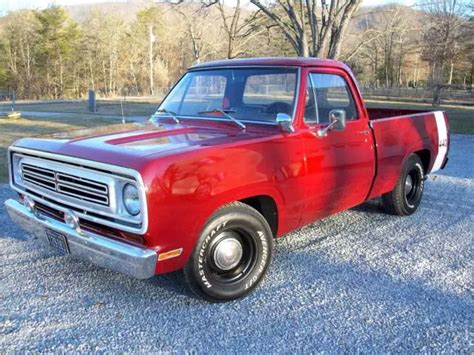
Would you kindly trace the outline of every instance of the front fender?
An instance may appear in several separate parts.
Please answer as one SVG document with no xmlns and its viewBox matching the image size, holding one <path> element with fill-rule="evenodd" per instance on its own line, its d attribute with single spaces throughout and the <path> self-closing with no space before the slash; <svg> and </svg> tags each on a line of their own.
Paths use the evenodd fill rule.
<svg viewBox="0 0 474 355">
<path fill-rule="evenodd" d="M 302 155 L 292 154 L 288 147 L 289 139 L 279 140 L 269 140 L 184 154 L 179 156 L 162 158 L 149 164 L 142 173 L 147 189 L 149 219 L 149 228 L 146 238 L 146 243 L 159 253 L 183 247 L 183 253 L 178 257 L 158 264 L 157 273 L 172 271 L 183 267 L 192 251 L 202 228 L 216 210 L 226 204 L 251 197 L 265 195 L 274 200 L 278 210 L 278 235 L 282 234 L 296 226 L 300 216 L 300 207 L 297 202 L 302 200 L 304 189 L 296 178 L 306 172 Z"/>
</svg>

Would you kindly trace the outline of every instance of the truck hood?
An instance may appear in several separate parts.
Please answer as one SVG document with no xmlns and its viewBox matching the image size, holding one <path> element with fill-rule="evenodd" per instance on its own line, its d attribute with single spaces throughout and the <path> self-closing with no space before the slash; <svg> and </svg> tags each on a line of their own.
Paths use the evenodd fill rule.
<svg viewBox="0 0 474 355">
<path fill-rule="evenodd" d="M 212 146 L 221 145 L 262 136 L 263 132 L 254 132 L 244 131 L 226 124 L 210 126 L 162 125 L 157 125 L 152 123 L 140 124 L 116 124 L 97 128 L 85 129 L 30 138 L 21 139 L 15 143 L 15 146 L 79 158 L 131 168 L 138 170 L 147 160 Z"/>
</svg>

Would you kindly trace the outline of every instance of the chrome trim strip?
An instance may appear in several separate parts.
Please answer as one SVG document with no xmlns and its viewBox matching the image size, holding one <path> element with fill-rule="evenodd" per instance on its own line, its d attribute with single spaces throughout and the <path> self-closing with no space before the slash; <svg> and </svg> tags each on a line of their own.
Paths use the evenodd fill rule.
<svg viewBox="0 0 474 355">
<path fill-rule="evenodd" d="M 292 119 L 292 124 L 293 126 L 296 120 L 296 114 L 298 106 L 300 93 L 301 89 L 300 87 L 301 73 L 301 67 L 298 67 L 297 74 L 297 80 L 295 90 L 295 94 L 293 110 Z"/>
<path fill-rule="evenodd" d="M 35 175 L 27 172 L 23 172 L 21 176 L 25 183 L 30 184 L 34 186 L 40 186 L 44 188 L 49 190 L 54 191 L 54 187 L 48 185 L 47 182 L 48 182 L 55 185 L 54 181 L 42 179 L 44 180 L 40 181 L 36 181 L 40 179 L 38 177 L 35 181 L 31 176 L 35 177 Z"/>
<path fill-rule="evenodd" d="M 61 162 L 74 164 L 79 166 L 73 168 L 78 168 L 82 167 L 115 173 L 125 180 L 123 176 L 127 176 L 131 181 L 137 185 L 140 194 L 141 210 L 141 220 L 132 219 L 128 219 L 117 214 L 112 214 L 97 210 L 99 204 L 95 208 L 87 207 L 68 202 L 67 204 L 79 209 L 123 221 L 131 224 L 136 223 L 141 223 L 140 227 L 128 226 L 101 219 L 85 214 L 77 214 L 90 221 L 120 230 L 137 234 L 145 234 L 148 229 L 148 212 L 146 194 L 146 188 L 141 175 L 138 171 L 131 169 L 83 159 L 19 147 L 10 146 L 8 150 L 9 167 L 10 175 L 10 185 L 13 190 L 26 195 L 45 204 L 52 208 L 63 211 L 65 208 L 52 204 L 33 194 L 29 193 L 17 186 L 13 181 L 12 167 L 11 160 L 12 154 L 17 153 L 29 155 Z M 52 191 L 47 190 L 46 195 Z M 60 195 L 56 198 L 60 199 Z"/>
<path fill-rule="evenodd" d="M 43 167 L 36 166 L 28 164 L 25 164 L 28 171 L 29 168 L 31 173 L 35 172 L 34 173 L 39 175 L 38 172 L 37 171 L 43 171 L 44 172 L 52 175 L 50 178 L 51 181 L 54 181 L 54 173 L 52 170 L 43 168 Z M 48 178 L 43 175 L 41 175 L 42 177 L 46 178 Z M 36 171 L 33 170 L 38 170 Z"/>
<path fill-rule="evenodd" d="M 320 124 L 319 111 L 319 110 L 316 93 L 314 80 L 311 74 L 312 74 L 310 71 L 308 74 L 309 81 L 311 84 L 312 90 L 312 94 L 314 101 L 315 112 L 316 120 L 316 124 Z M 306 120 L 305 123 L 307 123 Z"/>
<path fill-rule="evenodd" d="M 62 173 L 56 173 L 56 177 L 57 181 L 61 184 L 75 187 L 91 192 L 107 196 L 109 192 L 108 185 L 106 184 L 98 183 L 94 181 L 71 175 Z M 88 185 L 95 186 L 93 187 L 86 186 L 80 184 L 76 182 L 71 182 L 66 179 L 70 179 L 78 181 Z"/>
<path fill-rule="evenodd" d="M 7 165 L 8 171 L 10 187 L 12 185 L 13 177 L 13 165 L 11 159 L 10 146 L 7 151 L 7 161 L 8 167 Z"/>
<path fill-rule="evenodd" d="M 26 207 L 17 201 L 10 199 L 5 202 L 6 209 L 12 220 L 20 227 L 44 241 L 49 242 L 44 229 L 48 228 L 66 236 L 71 255 L 85 260 L 91 262 L 96 265 L 140 279 L 145 279 L 154 276 L 158 257 L 157 253 L 151 249 L 143 248 L 108 238 L 102 236 L 88 231 L 79 231 L 72 229 L 65 224 L 43 215 L 37 216 L 27 210 Z"/>
<path fill-rule="evenodd" d="M 50 182 L 54 183 L 55 182 L 54 178 L 50 178 L 47 176 L 39 174 L 39 173 L 28 170 L 29 166 L 24 165 L 22 171 L 22 176 L 27 175 L 29 175 L 39 179 L 46 182 Z M 24 168 L 26 167 L 27 169 L 25 170 Z"/>
<path fill-rule="evenodd" d="M 58 183 L 57 186 L 57 192 L 64 195 L 73 197 L 74 198 L 87 201 L 91 203 L 102 205 L 108 205 L 109 201 L 108 196 L 100 194 L 95 194 L 100 196 L 96 198 L 87 196 L 81 194 L 79 189 L 69 185 Z M 84 193 L 93 196 L 94 194 L 89 191 L 85 190 Z M 73 191 L 68 191 L 68 189 L 71 190 Z"/>
</svg>

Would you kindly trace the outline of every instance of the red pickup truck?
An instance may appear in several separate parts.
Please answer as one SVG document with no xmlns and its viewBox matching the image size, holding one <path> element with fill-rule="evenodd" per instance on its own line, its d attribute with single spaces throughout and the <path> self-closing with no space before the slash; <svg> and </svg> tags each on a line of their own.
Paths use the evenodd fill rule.
<svg viewBox="0 0 474 355">
<path fill-rule="evenodd" d="M 6 208 L 15 222 L 60 250 L 104 267 L 141 279 L 181 269 L 188 284 L 196 294 L 210 301 L 232 300 L 246 295 L 256 287 L 264 276 L 272 258 L 273 240 L 314 221 L 380 196 L 388 213 L 405 216 L 414 213 L 421 201 L 426 175 L 446 165 L 449 142 L 448 120 L 445 113 L 387 109 L 366 109 L 350 69 L 341 62 L 311 58 L 257 58 L 211 62 L 194 66 L 179 80 L 146 124 L 119 124 L 92 130 L 83 130 L 37 138 L 20 139 L 9 149 L 10 183 L 20 198 L 6 201 Z"/>
</svg>

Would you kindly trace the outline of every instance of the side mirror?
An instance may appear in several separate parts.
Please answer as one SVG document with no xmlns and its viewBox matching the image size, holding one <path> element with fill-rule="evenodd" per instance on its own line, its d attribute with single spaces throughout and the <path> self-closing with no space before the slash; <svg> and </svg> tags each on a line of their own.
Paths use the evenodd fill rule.
<svg viewBox="0 0 474 355">
<path fill-rule="evenodd" d="M 329 112 L 329 118 L 330 122 L 327 126 L 323 128 L 318 130 L 317 133 L 318 137 L 325 137 L 327 134 L 329 130 L 339 131 L 343 131 L 345 129 L 346 125 L 346 114 L 345 110 L 339 109 L 334 109 Z"/>
<path fill-rule="evenodd" d="M 292 117 L 285 113 L 278 113 L 276 117 L 276 121 L 282 132 L 286 133 L 290 133 L 294 132 L 294 128 L 292 124 Z"/>
<path fill-rule="evenodd" d="M 346 114 L 345 110 L 339 109 L 334 109 L 329 112 L 329 118 L 331 123 L 335 121 L 337 122 L 331 128 L 331 130 L 337 131 L 341 131 L 345 129 L 346 125 Z"/>
</svg>

